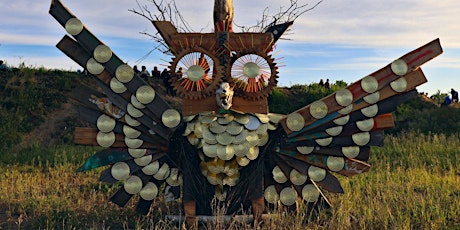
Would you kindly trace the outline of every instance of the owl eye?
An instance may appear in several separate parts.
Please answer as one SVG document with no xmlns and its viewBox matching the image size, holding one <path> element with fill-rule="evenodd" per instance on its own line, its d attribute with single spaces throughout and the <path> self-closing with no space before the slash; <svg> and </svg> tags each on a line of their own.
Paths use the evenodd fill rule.
<svg viewBox="0 0 460 230">
<path fill-rule="evenodd" d="M 261 97 L 268 96 L 274 86 L 276 86 L 277 80 L 276 81 L 277 74 L 275 65 L 272 58 L 264 54 L 262 55 L 251 53 L 240 56 L 232 63 L 231 70 L 231 74 L 232 80 L 237 90 L 245 96 L 247 97 L 256 99 Z"/>
<path fill-rule="evenodd" d="M 204 96 L 210 95 L 217 88 L 217 84 L 221 82 L 222 68 L 220 67 L 217 59 L 213 58 L 213 55 L 207 53 L 207 51 L 201 50 L 196 50 L 194 51 L 188 51 L 184 52 L 173 59 L 172 65 L 170 68 L 173 73 L 172 83 L 177 92 L 184 97 L 191 99 L 198 99 Z"/>
</svg>

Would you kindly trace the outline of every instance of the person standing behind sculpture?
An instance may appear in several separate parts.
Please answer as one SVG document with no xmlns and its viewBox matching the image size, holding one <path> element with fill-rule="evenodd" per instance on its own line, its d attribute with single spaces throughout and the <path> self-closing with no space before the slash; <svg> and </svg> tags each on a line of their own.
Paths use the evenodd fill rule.
<svg viewBox="0 0 460 230">
<path fill-rule="evenodd" d="M 326 89 L 330 89 L 330 85 L 329 80 L 328 78 L 324 84 L 324 86 Z"/>
<path fill-rule="evenodd" d="M 161 72 L 159 71 L 157 66 L 154 66 L 153 70 L 152 71 L 152 78 L 155 79 L 161 79 Z"/>
<path fill-rule="evenodd" d="M 134 73 L 136 76 L 140 76 L 140 71 L 138 69 L 137 65 L 134 65 L 133 68 Z"/>
<path fill-rule="evenodd" d="M 458 92 L 452 88 L 451 90 L 452 100 L 453 103 L 458 103 L 459 101 Z"/>
<path fill-rule="evenodd" d="M 172 86 L 170 80 L 170 76 L 171 76 L 168 70 L 165 68 L 161 73 L 161 78 L 166 89 L 166 94 L 169 95 L 175 96 L 175 94 Z"/>
<path fill-rule="evenodd" d="M 145 82 L 149 82 L 150 74 L 148 70 L 147 71 L 146 66 L 142 66 L 141 69 L 140 76 Z"/>
<path fill-rule="evenodd" d="M 319 86 L 321 87 L 324 87 L 324 82 L 322 78 L 319 82 Z"/>
</svg>

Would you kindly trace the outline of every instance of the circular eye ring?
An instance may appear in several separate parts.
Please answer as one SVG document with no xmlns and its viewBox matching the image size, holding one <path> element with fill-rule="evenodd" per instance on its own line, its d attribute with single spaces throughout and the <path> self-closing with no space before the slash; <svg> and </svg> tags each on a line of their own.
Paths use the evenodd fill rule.
<svg viewBox="0 0 460 230">
<path fill-rule="evenodd" d="M 236 94 L 249 100 L 258 100 L 263 98 L 267 98 L 277 84 L 278 73 L 276 64 L 271 56 L 261 51 L 249 49 L 238 52 L 234 57 L 231 63 L 227 68 L 227 76 L 231 76 L 229 81 L 236 87 L 234 89 Z"/>
<path fill-rule="evenodd" d="M 182 97 L 187 99 L 196 100 L 213 95 L 215 91 L 223 80 L 223 68 L 222 68 L 218 58 L 212 53 L 200 47 L 192 47 L 194 48 L 187 49 L 175 56 L 172 61 L 170 67 L 171 77 L 170 81 L 176 92 Z M 179 71 L 181 67 L 182 71 Z"/>
</svg>

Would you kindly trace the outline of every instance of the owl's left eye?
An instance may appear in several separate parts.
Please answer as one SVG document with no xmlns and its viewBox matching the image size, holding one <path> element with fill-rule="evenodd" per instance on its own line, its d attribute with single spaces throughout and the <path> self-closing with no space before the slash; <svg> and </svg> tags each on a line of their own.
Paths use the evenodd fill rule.
<svg viewBox="0 0 460 230">
<path fill-rule="evenodd" d="M 276 86 L 277 80 L 277 69 L 271 57 L 265 54 L 249 53 L 241 55 L 231 64 L 231 77 L 237 91 L 245 97 L 256 99 L 268 96 L 274 86 Z"/>
</svg>

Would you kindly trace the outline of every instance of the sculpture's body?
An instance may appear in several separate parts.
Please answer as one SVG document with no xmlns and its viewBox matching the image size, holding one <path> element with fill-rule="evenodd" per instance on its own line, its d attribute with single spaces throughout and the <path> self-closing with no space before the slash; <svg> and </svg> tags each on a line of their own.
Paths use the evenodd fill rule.
<svg viewBox="0 0 460 230">
<path fill-rule="evenodd" d="M 323 197 L 321 189 L 337 193 L 344 192 L 335 175 L 351 176 L 367 171 L 370 167 L 366 162 L 369 158 L 370 146 L 383 144 L 383 130 L 394 126 L 391 114 L 400 103 L 417 94 L 414 89 L 426 80 L 419 66 L 442 52 L 438 39 L 401 57 L 387 66 L 328 96 L 287 115 L 269 114 L 267 97 L 277 82 L 277 66 L 270 54 L 274 44 L 291 23 L 286 23 L 268 28 L 265 33 L 234 33 L 230 26 L 225 26 L 213 33 L 179 33 L 170 22 L 155 21 L 154 25 L 174 55 L 170 68 L 174 88 L 183 99 L 181 113 L 169 106 L 153 88 L 134 75 L 132 68 L 113 55 L 111 50 L 90 33 L 59 1 L 53 1 L 50 12 L 76 40 L 66 36 L 56 46 L 94 75 L 104 93 L 82 88 L 74 97 L 82 103 L 81 117 L 95 125 L 91 128 L 78 128 L 75 133 L 75 143 L 108 147 L 90 158 L 79 170 L 87 170 L 101 166 L 110 165 L 101 175 L 101 180 L 109 182 L 123 181 L 123 185 L 110 200 L 123 207 L 134 194 L 140 195 L 137 211 L 147 213 L 162 184 L 166 183 L 179 197 L 182 188 L 181 200 L 190 223 L 197 214 L 212 215 L 211 203 L 215 197 L 230 215 L 251 206 L 256 219 L 260 219 L 265 203 L 291 206 L 298 201 L 312 204 Z M 216 1 L 217 23 L 224 21 L 231 24 L 233 12 L 231 1 Z M 99 108 L 87 99 L 99 102 L 98 98 L 107 98 L 117 109 L 117 114 Z"/>
<path fill-rule="evenodd" d="M 233 21 L 234 15 L 233 0 L 215 0 L 214 3 L 214 10 L 213 14 L 215 26 L 215 30 L 217 31 L 222 30 L 219 28 L 227 28 L 227 31 L 233 32 Z"/>
</svg>

